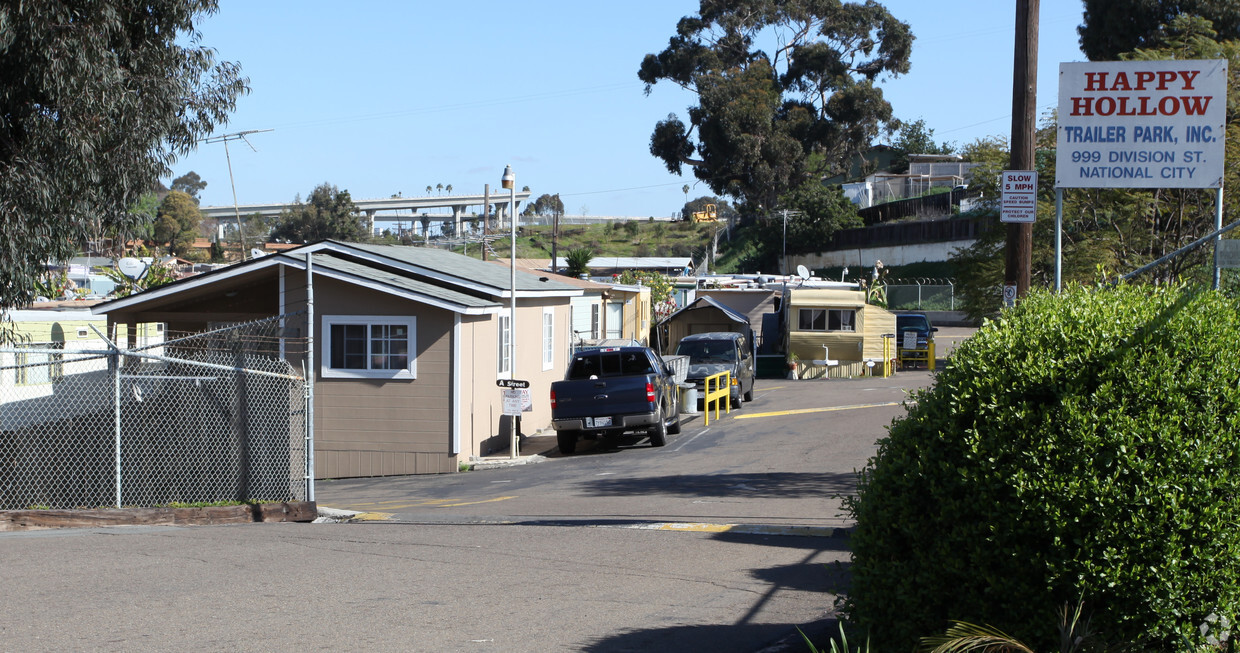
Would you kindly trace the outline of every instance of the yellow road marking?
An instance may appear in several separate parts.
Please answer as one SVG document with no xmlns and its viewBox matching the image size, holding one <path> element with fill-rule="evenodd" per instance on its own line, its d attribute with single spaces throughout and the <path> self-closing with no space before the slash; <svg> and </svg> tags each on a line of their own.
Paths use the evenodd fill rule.
<svg viewBox="0 0 1240 653">
<path fill-rule="evenodd" d="M 436 507 L 454 507 L 472 505 L 495 502 L 516 498 L 515 494 L 514 496 L 503 496 L 479 501 L 455 503 L 451 504 L 445 504 Z"/>
<path fill-rule="evenodd" d="M 745 419 L 763 417 L 804 414 L 856 409 L 898 406 L 903 402 L 883 402 L 885 403 L 868 404 L 818 408 L 798 409 L 760 413 L 750 413 L 733 416 L 734 419 Z"/>
<path fill-rule="evenodd" d="M 355 515 L 349 519 L 352 521 L 385 521 L 389 519 L 393 516 L 392 513 L 374 512 L 368 512 Z"/>
</svg>

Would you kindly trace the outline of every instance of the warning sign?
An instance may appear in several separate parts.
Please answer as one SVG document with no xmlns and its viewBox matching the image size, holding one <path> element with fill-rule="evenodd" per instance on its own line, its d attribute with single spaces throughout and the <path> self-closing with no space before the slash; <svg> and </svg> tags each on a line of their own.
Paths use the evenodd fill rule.
<svg viewBox="0 0 1240 653">
<path fill-rule="evenodd" d="M 1010 170 L 1005 170 L 1002 175 L 1001 186 L 1001 222 L 1018 223 L 1035 223 L 1037 207 L 1037 182 L 1038 176 L 1036 171 Z"/>
</svg>

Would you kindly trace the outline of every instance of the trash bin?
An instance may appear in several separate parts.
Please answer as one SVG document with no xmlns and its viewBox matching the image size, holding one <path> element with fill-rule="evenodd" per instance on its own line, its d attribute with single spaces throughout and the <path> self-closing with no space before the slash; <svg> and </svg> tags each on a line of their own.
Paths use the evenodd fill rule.
<svg viewBox="0 0 1240 653">
<path fill-rule="evenodd" d="M 696 385 L 691 383 L 684 383 L 679 384 L 681 399 L 681 413 L 692 415 L 698 413 L 697 407 L 698 395 Z"/>
</svg>

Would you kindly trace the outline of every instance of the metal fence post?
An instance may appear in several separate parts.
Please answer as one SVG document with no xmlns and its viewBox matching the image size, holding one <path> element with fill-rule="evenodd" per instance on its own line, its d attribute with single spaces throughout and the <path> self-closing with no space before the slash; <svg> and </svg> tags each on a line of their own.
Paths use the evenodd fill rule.
<svg viewBox="0 0 1240 653">
<path fill-rule="evenodd" d="M 121 361 L 119 351 L 114 348 L 109 355 L 109 362 L 112 374 L 113 393 L 114 437 L 115 492 L 115 502 L 118 509 L 122 507 L 122 487 L 121 448 L 122 444 L 121 429 L 120 373 Z"/>
</svg>

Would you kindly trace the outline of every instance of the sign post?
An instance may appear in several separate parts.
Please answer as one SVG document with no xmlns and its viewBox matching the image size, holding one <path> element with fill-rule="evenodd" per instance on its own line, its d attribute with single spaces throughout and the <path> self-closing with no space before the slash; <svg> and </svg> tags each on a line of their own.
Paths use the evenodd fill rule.
<svg viewBox="0 0 1240 653">
<path fill-rule="evenodd" d="M 530 384 L 528 380 L 510 379 L 497 379 L 496 383 L 503 391 L 503 397 L 502 402 L 503 414 L 512 418 L 513 428 L 510 429 L 511 447 L 511 456 L 516 458 L 519 444 L 519 419 L 523 411 L 532 410 L 532 402 L 529 390 Z"/>
</svg>

